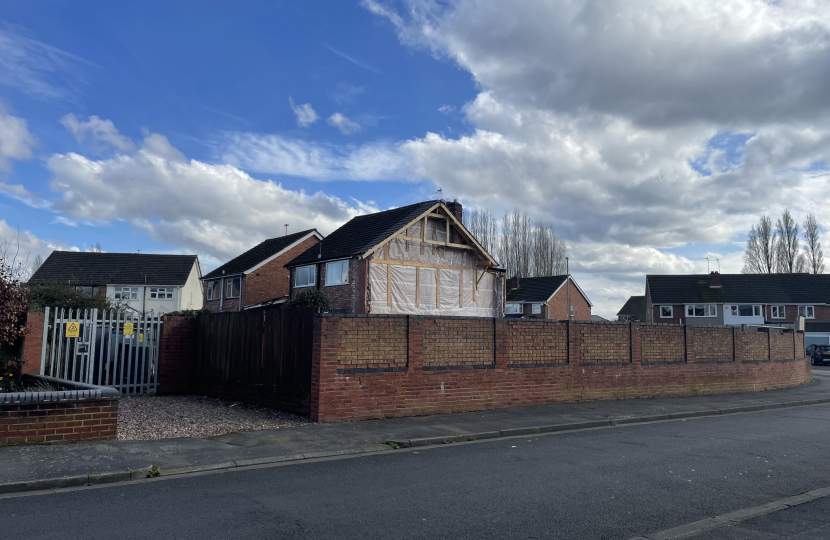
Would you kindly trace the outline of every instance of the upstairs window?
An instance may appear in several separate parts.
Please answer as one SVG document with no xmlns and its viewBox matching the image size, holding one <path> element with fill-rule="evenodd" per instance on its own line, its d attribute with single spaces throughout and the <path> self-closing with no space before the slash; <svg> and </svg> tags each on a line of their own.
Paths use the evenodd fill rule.
<svg viewBox="0 0 830 540">
<path fill-rule="evenodd" d="M 542 304 L 540 303 L 533 303 L 531 313 L 534 314 L 541 314 L 542 310 Z"/>
<path fill-rule="evenodd" d="M 237 298 L 240 296 L 241 282 L 241 277 L 235 277 L 233 278 L 228 278 L 226 281 L 226 298 Z"/>
<path fill-rule="evenodd" d="M 673 316 L 673 306 L 660 306 L 660 317 L 663 318 L 672 318 Z"/>
<path fill-rule="evenodd" d="M 686 317 L 717 317 L 717 306 L 713 304 L 705 305 L 686 305 Z"/>
<path fill-rule="evenodd" d="M 781 319 L 785 318 L 785 306 L 771 306 L 771 318 L 781 318 Z"/>
<path fill-rule="evenodd" d="M 295 287 L 306 287 L 315 285 L 315 265 L 310 265 L 308 266 L 298 267 L 295 271 Z"/>
<path fill-rule="evenodd" d="M 762 313 L 761 305 L 732 305 L 730 309 L 731 316 L 748 317 L 760 317 Z"/>
<path fill-rule="evenodd" d="M 506 306 L 506 313 L 509 314 L 522 314 L 522 304 L 518 303 L 507 303 Z"/>
<path fill-rule="evenodd" d="M 348 259 L 343 261 L 331 262 L 326 264 L 326 279 L 325 283 L 328 286 L 348 284 L 348 275 L 349 263 Z"/>
<path fill-rule="evenodd" d="M 220 282 L 221 281 L 217 280 L 207 282 L 207 300 L 215 300 L 219 299 L 221 288 Z"/>
<path fill-rule="evenodd" d="M 172 299 L 174 288 L 157 288 L 153 287 L 155 288 L 150 288 L 150 299 Z"/>
<path fill-rule="evenodd" d="M 114 298 L 122 300 L 134 300 L 138 299 L 138 287 L 114 287 Z"/>
<path fill-rule="evenodd" d="M 798 306 L 798 314 L 808 319 L 814 319 L 814 306 Z"/>
</svg>

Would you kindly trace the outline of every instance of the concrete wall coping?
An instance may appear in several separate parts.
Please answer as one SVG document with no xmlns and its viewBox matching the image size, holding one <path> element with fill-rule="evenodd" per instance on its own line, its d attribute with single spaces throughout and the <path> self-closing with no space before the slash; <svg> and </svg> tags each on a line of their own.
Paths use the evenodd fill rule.
<svg viewBox="0 0 830 540">
<path fill-rule="evenodd" d="M 71 402 L 101 399 L 120 399 L 121 393 L 113 388 L 69 381 L 44 376 L 24 375 L 24 380 L 31 381 L 43 381 L 63 389 L 58 391 L 36 392 L 22 392 L 0 393 L 0 405 L 11 405 L 58 402 Z"/>
</svg>

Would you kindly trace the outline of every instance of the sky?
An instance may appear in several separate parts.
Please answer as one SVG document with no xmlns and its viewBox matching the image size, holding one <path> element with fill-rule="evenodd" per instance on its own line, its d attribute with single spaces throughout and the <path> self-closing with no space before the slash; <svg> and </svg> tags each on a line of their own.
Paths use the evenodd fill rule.
<svg viewBox="0 0 830 540">
<path fill-rule="evenodd" d="M 439 187 L 444 198 L 499 214 L 515 206 L 552 225 L 567 244 L 573 274 L 594 305 L 594 312 L 611 319 L 630 294 L 643 294 L 645 274 L 739 272 L 746 233 L 762 214 L 777 216 L 787 207 L 799 222 L 814 211 L 822 229 L 823 245 L 830 245 L 830 71 L 830 1 L 693 0 L 509 1 L 357 0 L 286 2 L 0 1 L 0 240 L 16 237 L 30 258 L 59 249 L 87 250 L 97 243 L 107 252 L 197 253 L 204 272 L 268 238 L 315 227 L 325 235 L 354 216 L 434 198 Z"/>
</svg>

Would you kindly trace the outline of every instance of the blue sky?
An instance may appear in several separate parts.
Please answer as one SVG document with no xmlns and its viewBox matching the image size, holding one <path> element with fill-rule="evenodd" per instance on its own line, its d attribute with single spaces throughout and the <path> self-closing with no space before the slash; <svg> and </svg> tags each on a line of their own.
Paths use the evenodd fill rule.
<svg viewBox="0 0 830 540">
<path fill-rule="evenodd" d="M 747 229 L 763 214 L 776 216 L 788 207 L 799 221 L 830 197 L 830 92 L 830 10 L 794 2 L 766 3 L 755 0 L 700 0 L 689 4 L 635 0 L 582 1 L 374 0 L 284 2 L 121 2 L 0 1 L 0 237 L 7 238 L 19 227 L 24 250 L 45 256 L 53 249 L 85 249 L 98 242 L 105 251 L 196 252 L 207 269 L 282 231 L 316 227 L 326 234 L 355 215 L 428 199 L 440 185 L 445 197 L 499 214 L 514 206 L 553 224 L 568 246 L 572 270 L 602 315 L 612 316 L 630 294 L 642 293 L 645 274 L 705 272 L 705 257 L 719 258 L 723 272 L 739 272 Z M 830 217 L 818 216 L 826 244 Z"/>
</svg>

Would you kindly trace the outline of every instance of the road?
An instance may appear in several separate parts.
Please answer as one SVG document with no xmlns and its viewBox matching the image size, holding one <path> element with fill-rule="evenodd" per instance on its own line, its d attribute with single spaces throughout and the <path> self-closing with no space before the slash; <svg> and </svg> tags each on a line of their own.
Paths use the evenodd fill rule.
<svg viewBox="0 0 830 540">
<path fill-rule="evenodd" d="M 40 496 L 0 499 L 3 528 L 17 540 L 32 538 L 90 539 L 339 538 L 458 538 L 521 538 L 626 539 L 830 485 L 830 404 L 753 413 L 444 446 L 427 449 L 400 450 L 381 455 L 170 479 Z"/>
</svg>

